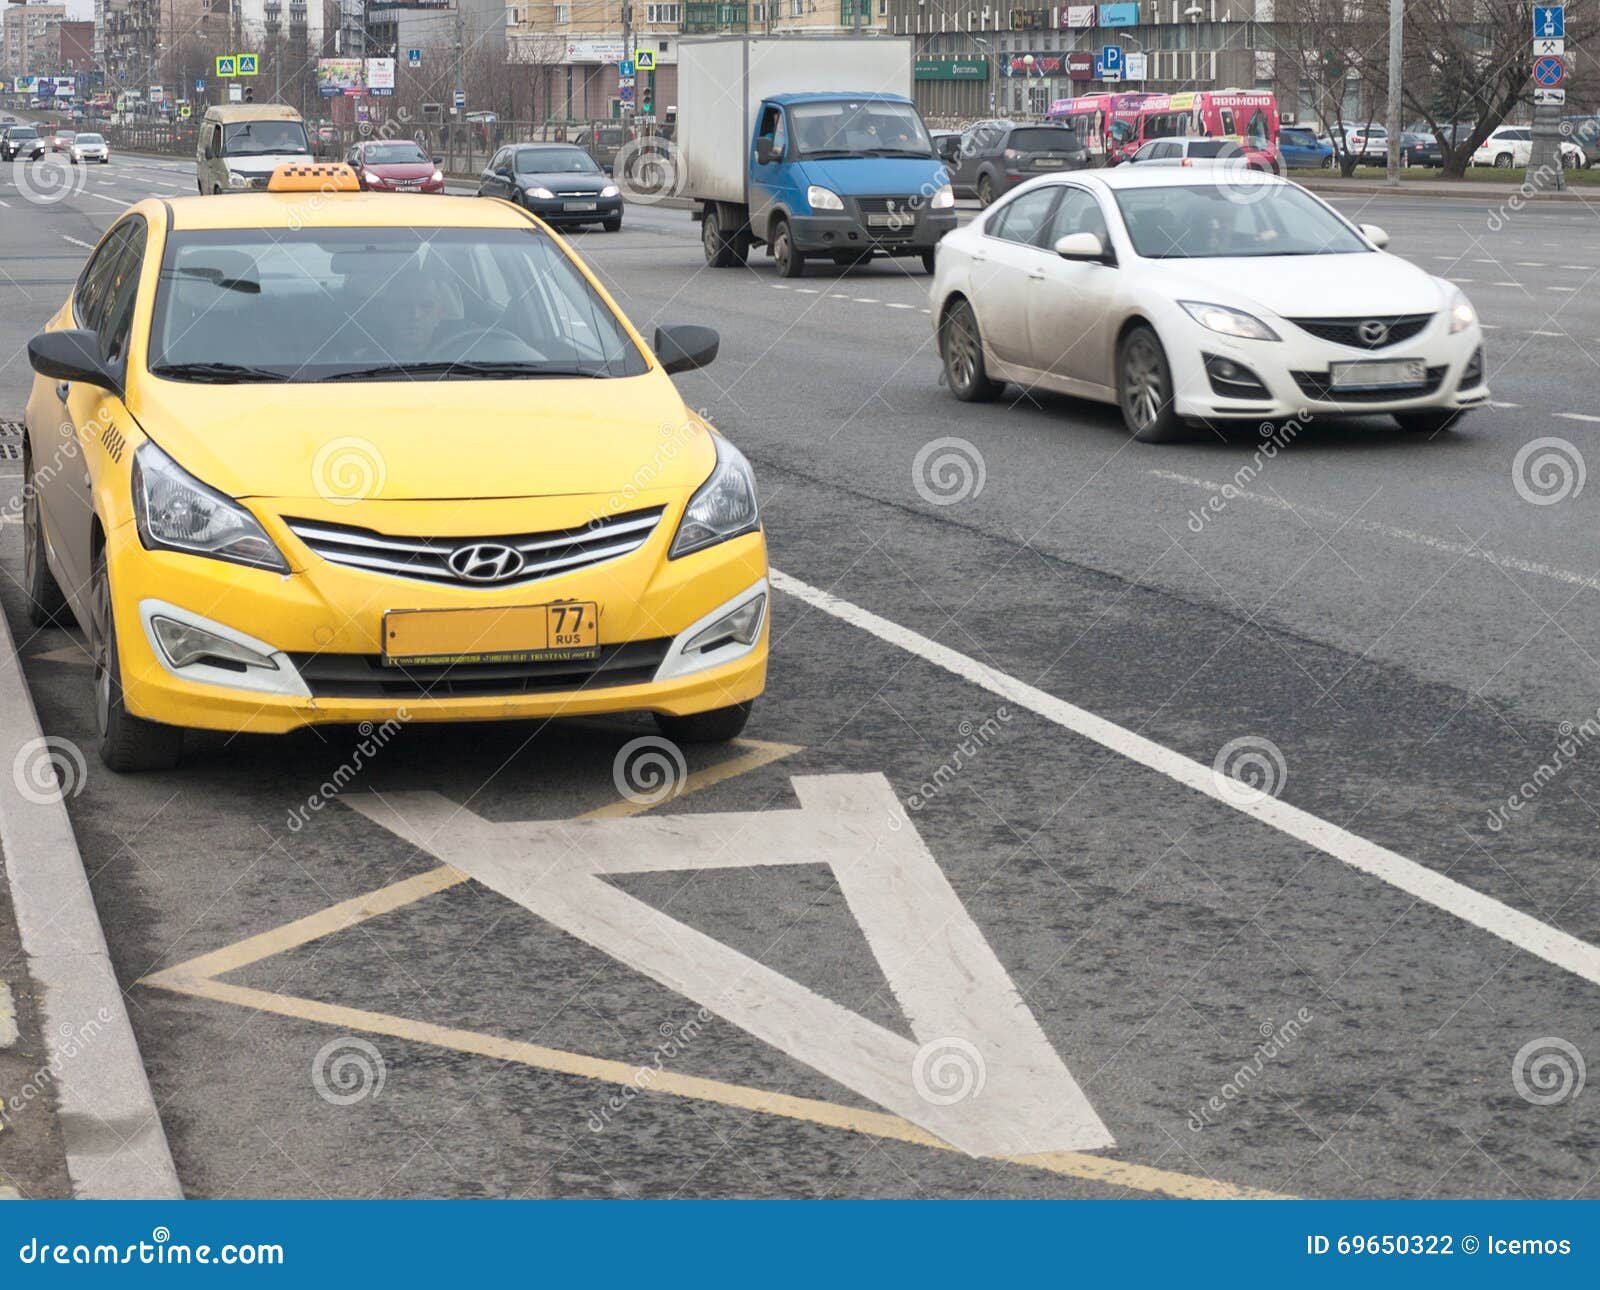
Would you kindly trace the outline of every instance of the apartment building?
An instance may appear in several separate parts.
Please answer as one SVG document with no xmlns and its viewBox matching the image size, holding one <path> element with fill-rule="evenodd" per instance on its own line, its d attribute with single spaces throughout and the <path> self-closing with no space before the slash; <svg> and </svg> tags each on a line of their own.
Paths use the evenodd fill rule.
<svg viewBox="0 0 1600 1290">
<path fill-rule="evenodd" d="M 624 102 L 617 69 L 625 51 L 622 0 L 513 0 L 507 7 L 508 52 L 512 63 L 524 71 L 535 119 L 581 120 L 621 116 Z M 662 3 L 632 3 L 629 36 L 633 50 L 648 50 L 655 58 L 654 72 L 639 71 L 631 91 L 634 109 L 664 117 L 677 102 L 677 42 L 681 38 L 721 35 L 835 35 L 887 31 L 892 0 L 758 0 L 750 4 L 723 0 L 668 0 Z"/>
<path fill-rule="evenodd" d="M 54 75 L 59 70 L 54 63 L 59 54 L 59 41 L 54 29 L 67 18 L 64 4 L 47 4 L 9 4 L 0 9 L 0 74 L 10 77 L 21 75 Z"/>
</svg>

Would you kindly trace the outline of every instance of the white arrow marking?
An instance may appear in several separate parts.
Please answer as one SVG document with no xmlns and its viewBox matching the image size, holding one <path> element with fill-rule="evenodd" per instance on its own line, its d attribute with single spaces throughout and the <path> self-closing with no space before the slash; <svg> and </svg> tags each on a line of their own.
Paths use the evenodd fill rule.
<svg viewBox="0 0 1600 1290">
<path fill-rule="evenodd" d="M 342 798 L 369 818 L 546 920 L 971 1155 L 1002 1157 L 1110 1147 L 1114 1140 L 1066 1068 L 922 840 L 883 775 L 806 776 L 792 781 L 801 809 L 557 822 L 491 823 L 433 792 Z M 793 864 L 829 864 L 917 1040 L 909 1041 L 602 881 L 602 875 Z"/>
</svg>

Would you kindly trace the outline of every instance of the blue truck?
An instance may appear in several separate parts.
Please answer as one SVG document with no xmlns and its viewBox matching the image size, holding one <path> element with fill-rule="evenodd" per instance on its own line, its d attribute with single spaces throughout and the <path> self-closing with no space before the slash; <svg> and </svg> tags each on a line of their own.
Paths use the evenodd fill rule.
<svg viewBox="0 0 1600 1290">
<path fill-rule="evenodd" d="M 877 256 L 918 257 L 931 273 L 937 241 L 957 224 L 951 180 L 910 97 L 913 59 L 909 40 L 880 37 L 769 38 L 739 37 L 679 41 L 677 136 L 681 192 L 693 200 L 707 264 L 720 268 L 743 266 L 753 246 L 765 246 L 783 277 L 798 277 L 814 259 L 848 266 Z"/>
</svg>

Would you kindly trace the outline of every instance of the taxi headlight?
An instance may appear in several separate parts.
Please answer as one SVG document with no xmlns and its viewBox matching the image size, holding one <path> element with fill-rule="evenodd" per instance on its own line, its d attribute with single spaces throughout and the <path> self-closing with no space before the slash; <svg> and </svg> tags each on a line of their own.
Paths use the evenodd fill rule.
<svg viewBox="0 0 1600 1290">
<path fill-rule="evenodd" d="M 930 204 L 930 209 L 949 209 L 955 207 L 955 198 L 952 186 L 947 184 L 937 190 L 932 196 Z"/>
<path fill-rule="evenodd" d="M 676 558 L 755 530 L 760 524 L 752 469 L 740 451 L 720 436 L 713 436 L 718 460 L 711 474 L 693 496 L 685 510 L 669 552 L 669 558 Z"/>
<path fill-rule="evenodd" d="M 248 187 L 250 183 L 250 177 L 244 173 L 229 171 L 229 187 L 240 188 Z"/>
<path fill-rule="evenodd" d="M 842 211 L 844 207 L 841 198 L 831 190 L 817 185 L 810 185 L 807 191 L 807 202 L 813 210 L 833 210 Z"/>
<path fill-rule="evenodd" d="M 1463 292 L 1458 288 L 1453 288 L 1450 299 L 1451 334 L 1456 334 L 1473 325 L 1477 320 L 1476 312 Z"/>
<path fill-rule="evenodd" d="M 149 440 L 136 451 L 132 471 L 133 504 L 138 534 L 145 548 L 172 550 L 288 573 L 288 565 L 256 519 L 238 503 L 200 482 L 185 471 Z"/>
<path fill-rule="evenodd" d="M 1248 313 L 1216 304 L 1188 301 L 1178 301 L 1180 305 L 1192 318 L 1203 326 L 1218 333 L 1239 338 L 1269 341 L 1280 341 L 1280 337 L 1267 325 Z"/>
</svg>

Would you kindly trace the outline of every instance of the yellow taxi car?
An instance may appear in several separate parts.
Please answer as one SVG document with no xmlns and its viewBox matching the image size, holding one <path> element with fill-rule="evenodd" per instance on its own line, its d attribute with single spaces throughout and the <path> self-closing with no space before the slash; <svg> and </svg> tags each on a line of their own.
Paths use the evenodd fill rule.
<svg viewBox="0 0 1600 1290">
<path fill-rule="evenodd" d="M 316 723 L 486 720 L 647 710 L 674 741 L 716 741 L 737 736 L 764 685 L 769 632 L 766 552 L 751 469 L 739 451 L 685 405 L 668 375 L 712 361 L 719 338 L 704 326 L 660 327 L 648 347 L 569 245 L 531 215 L 505 202 L 443 197 L 424 208 L 403 196 L 362 192 L 347 167 L 282 166 L 266 190 L 225 201 L 149 199 L 130 208 L 98 242 L 68 300 L 27 348 L 36 377 L 25 413 L 26 588 L 37 625 L 74 615 L 91 642 L 100 756 L 117 771 L 172 766 L 187 728 L 277 733 Z"/>
</svg>

